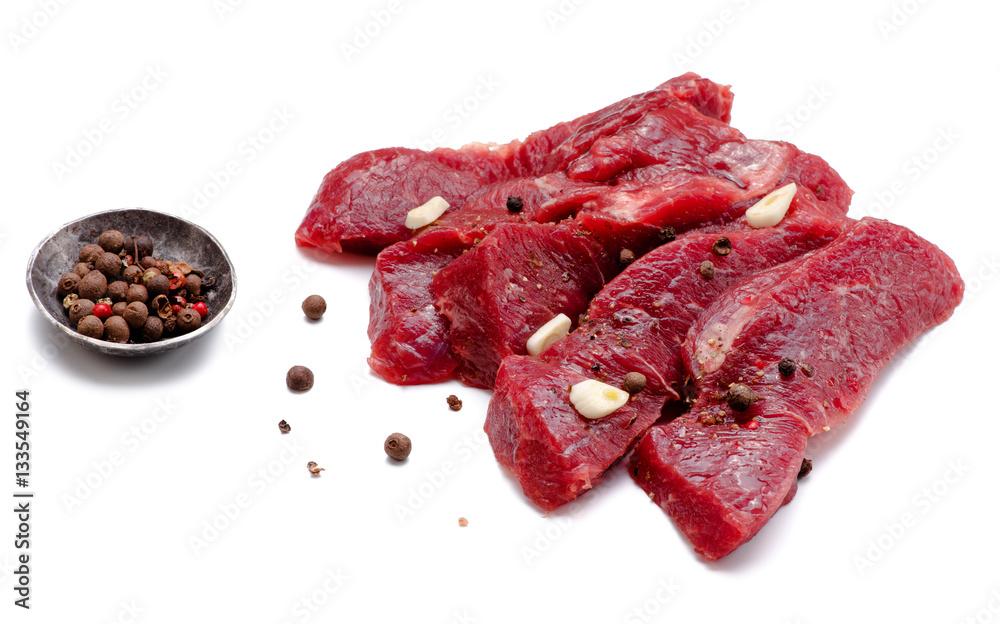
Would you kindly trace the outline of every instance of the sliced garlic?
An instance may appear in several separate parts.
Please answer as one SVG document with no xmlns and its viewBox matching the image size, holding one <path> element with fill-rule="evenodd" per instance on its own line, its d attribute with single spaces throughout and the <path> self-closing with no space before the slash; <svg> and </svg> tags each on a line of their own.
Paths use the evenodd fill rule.
<svg viewBox="0 0 1000 624">
<path fill-rule="evenodd" d="M 778 224 L 784 217 L 797 191 L 797 185 L 793 182 L 777 189 L 768 194 L 746 211 L 747 224 L 755 228 L 772 227 Z"/>
<path fill-rule="evenodd" d="M 627 403 L 629 396 L 625 391 L 593 379 L 588 379 L 571 387 L 570 394 L 570 400 L 580 414 L 589 419 L 597 419 L 607 416 L 623 406 Z"/>
<path fill-rule="evenodd" d="M 449 208 L 449 204 L 440 196 L 435 196 L 422 205 L 409 211 L 406 216 L 405 225 L 411 229 L 417 229 L 425 226 L 435 221 Z"/>
<path fill-rule="evenodd" d="M 537 356 L 554 343 L 568 334 L 572 324 L 570 318 L 564 314 L 560 313 L 537 330 L 527 341 L 526 348 L 529 355 Z"/>
</svg>

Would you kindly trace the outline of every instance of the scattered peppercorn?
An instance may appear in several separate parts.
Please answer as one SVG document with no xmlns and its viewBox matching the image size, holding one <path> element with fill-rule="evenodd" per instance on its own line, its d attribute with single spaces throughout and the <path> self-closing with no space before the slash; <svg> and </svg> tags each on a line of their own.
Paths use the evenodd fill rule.
<svg viewBox="0 0 1000 624">
<path fill-rule="evenodd" d="M 458 411 L 462 409 L 463 404 L 461 400 L 455 395 L 451 395 L 447 397 L 447 403 L 450 409 L 454 411 Z"/>
<path fill-rule="evenodd" d="M 758 398 L 748 386 L 741 384 L 733 384 L 730 388 L 726 396 L 727 403 L 731 409 L 738 412 L 742 412 L 748 409 Z"/>
<path fill-rule="evenodd" d="M 297 365 L 290 368 L 286 375 L 286 384 L 290 390 L 303 391 L 309 390 L 313 385 L 314 381 L 313 373 L 308 367 Z"/>
<path fill-rule="evenodd" d="M 623 379 L 623 389 L 631 395 L 641 392 L 646 387 L 647 379 L 644 374 L 637 372 L 628 372 Z"/>
<path fill-rule="evenodd" d="M 96 316 L 91 315 L 81 318 L 77 324 L 77 329 L 78 333 L 91 338 L 99 339 L 103 337 L 104 331 L 104 323 Z"/>
<path fill-rule="evenodd" d="M 797 477 L 799 479 L 801 479 L 808 475 L 811 472 L 813 464 L 812 460 L 804 458 L 800 467 Z"/>
<path fill-rule="evenodd" d="M 99 238 L 98 244 L 105 252 L 118 253 L 123 249 L 125 241 L 124 235 L 120 232 L 116 230 L 108 230 L 101 234 Z"/>
<path fill-rule="evenodd" d="M 465 517 L 461 517 L 458 519 L 458 523 L 460 527 L 467 527 L 469 523 L 469 522 Z"/>
<path fill-rule="evenodd" d="M 384 443 L 384 451 L 392 459 L 399 461 L 405 460 L 409 455 L 411 451 L 411 440 L 405 435 L 398 433 L 393 433 L 387 437 Z"/>
<path fill-rule="evenodd" d="M 110 316 L 104 323 L 104 336 L 106 340 L 116 343 L 126 343 L 130 336 L 130 329 L 128 324 L 124 318 L 120 316 Z"/>
<path fill-rule="evenodd" d="M 316 320 L 320 319 L 324 314 L 327 308 L 326 300 L 322 296 L 314 294 L 307 297 L 302 303 L 302 308 L 303 312 L 309 319 Z"/>
<path fill-rule="evenodd" d="M 701 263 L 699 268 L 699 272 L 704 279 L 709 280 L 714 278 L 715 269 L 713 264 L 710 260 L 706 260 Z"/>
<path fill-rule="evenodd" d="M 70 272 L 61 276 L 57 286 L 57 290 L 60 297 L 64 297 L 69 294 L 77 292 L 78 286 L 81 279 L 79 275 L 74 272 Z"/>
<path fill-rule="evenodd" d="M 794 374 L 795 368 L 795 362 L 791 358 L 785 357 L 779 361 L 778 368 L 779 373 L 784 377 L 790 377 Z"/>
<path fill-rule="evenodd" d="M 600 365 L 599 363 L 595 363 L 590 367 L 592 371 L 597 372 L 601 371 L 600 370 Z"/>
<path fill-rule="evenodd" d="M 190 295 L 199 296 L 202 284 L 202 280 L 200 276 L 190 272 L 185 279 L 185 288 Z"/>
<path fill-rule="evenodd" d="M 286 434 L 290 432 L 291 428 L 289 424 L 284 420 L 281 420 L 278 424 L 279 430 L 282 434 Z"/>
<path fill-rule="evenodd" d="M 320 477 L 320 472 L 326 469 L 321 467 L 315 462 L 310 460 L 307 465 L 308 470 L 309 470 L 313 477 Z"/>
<path fill-rule="evenodd" d="M 521 197 L 513 196 L 509 196 L 506 201 L 506 207 L 510 212 L 514 213 L 518 213 L 522 211 L 524 206 L 523 201 Z"/>
<path fill-rule="evenodd" d="M 634 262 L 636 258 L 634 252 L 626 248 L 627 249 L 622 249 L 619 255 L 619 263 L 623 266 L 627 266 Z"/>
<path fill-rule="evenodd" d="M 730 254 L 732 250 L 731 240 L 726 237 L 721 237 L 715 241 L 712 248 L 713 253 L 720 256 L 726 256 Z"/>
<path fill-rule="evenodd" d="M 814 374 L 814 368 L 812 365 L 805 363 L 800 363 L 800 367 L 805 375 L 811 378 Z"/>
<path fill-rule="evenodd" d="M 666 243 L 673 242 L 676 238 L 676 232 L 674 228 L 668 226 L 659 230 L 659 237 L 661 242 Z"/>
</svg>

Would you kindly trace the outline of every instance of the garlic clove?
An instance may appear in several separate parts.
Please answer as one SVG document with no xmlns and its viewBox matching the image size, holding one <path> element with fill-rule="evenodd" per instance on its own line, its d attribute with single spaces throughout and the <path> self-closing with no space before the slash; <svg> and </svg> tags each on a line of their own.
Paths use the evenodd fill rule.
<svg viewBox="0 0 1000 624">
<path fill-rule="evenodd" d="M 572 324 L 570 318 L 564 314 L 560 313 L 537 330 L 527 341 L 526 348 L 529 355 L 537 356 L 554 343 L 568 334 Z"/>
<path fill-rule="evenodd" d="M 797 185 L 793 182 L 777 189 L 768 194 L 748 209 L 745 214 L 749 225 L 755 228 L 772 227 L 778 224 L 784 217 L 797 191 Z"/>
<path fill-rule="evenodd" d="M 628 392 L 593 379 L 589 379 L 572 386 L 570 392 L 570 401 L 581 415 L 589 419 L 596 419 L 604 417 L 612 413 L 626 404 L 629 399 Z"/>
<path fill-rule="evenodd" d="M 435 196 L 420 206 L 409 211 L 406 215 L 405 226 L 413 230 L 423 227 L 432 223 L 445 213 L 449 206 L 448 202 L 439 196 Z"/>
</svg>

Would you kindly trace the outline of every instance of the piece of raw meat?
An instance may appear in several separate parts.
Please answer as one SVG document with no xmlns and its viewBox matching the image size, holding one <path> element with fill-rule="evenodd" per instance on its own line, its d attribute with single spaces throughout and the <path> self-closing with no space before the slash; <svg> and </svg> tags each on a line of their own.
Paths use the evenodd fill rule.
<svg viewBox="0 0 1000 624">
<path fill-rule="evenodd" d="M 525 224 L 502 224 L 480 243 L 439 271 L 432 281 L 437 309 L 449 320 L 451 352 L 462 361 L 457 372 L 464 384 L 476 387 L 492 388 L 501 361 L 508 355 L 526 353 L 526 342 L 540 327 L 559 314 L 564 314 L 573 320 L 586 310 L 591 298 L 618 272 L 617 263 L 586 233 L 573 225 L 529 223 Z"/>
<path fill-rule="evenodd" d="M 806 188 L 798 192 L 784 220 L 775 228 L 752 229 L 744 218 L 707 232 L 693 231 L 643 256 L 609 283 L 592 301 L 585 321 L 568 337 L 555 343 L 539 357 L 512 356 L 505 359 L 500 367 L 485 426 L 498 462 L 514 474 L 527 497 L 547 511 L 567 502 L 594 486 L 613 462 L 626 453 L 630 444 L 657 420 L 666 401 L 679 399 L 684 376 L 680 345 L 693 322 L 707 305 L 741 279 L 831 242 L 848 220 L 817 201 Z M 626 406 L 597 421 L 583 418 L 569 402 L 568 387 L 591 377 L 620 388 L 627 372 L 640 372 L 648 379 L 645 387 Z M 713 249 L 724 234 L 732 251 L 720 256 Z M 703 276 L 701 264 L 712 262 L 714 274 L 710 280 Z"/>
<path fill-rule="evenodd" d="M 633 478 L 671 517 L 703 557 L 717 560 L 750 539 L 793 493 L 808 437 L 844 420 L 861 404 L 878 372 L 901 346 L 949 317 L 962 296 L 963 283 L 952 261 L 941 250 L 903 227 L 867 217 L 844 231 L 835 241 L 817 251 L 744 280 L 715 300 L 691 327 L 684 347 L 684 360 L 697 388 L 692 410 L 667 424 L 654 426 L 637 446 L 631 462 Z M 745 411 L 734 411 L 727 399 L 732 383 L 747 387 L 757 398 Z M 787 357 L 796 363 L 791 376 L 779 373 L 779 362 Z"/>
<path fill-rule="evenodd" d="M 329 252 L 352 251 L 374 253 L 394 243 L 410 238 L 414 233 L 404 225 L 406 213 L 436 195 L 449 202 L 451 211 L 462 209 L 469 197 L 488 186 L 504 180 L 522 177 L 535 178 L 551 172 L 564 170 L 572 161 L 587 151 L 596 139 L 611 135 L 639 119 L 647 112 L 672 102 L 683 101 L 708 116 L 728 123 L 732 101 L 731 89 L 690 73 L 670 80 L 654 89 L 622 100 L 601 110 L 529 135 L 524 141 L 516 140 L 504 145 L 471 144 L 460 149 L 439 148 L 429 152 L 404 148 L 389 148 L 359 154 L 345 161 L 326 175 L 295 235 L 298 246 L 317 247 Z"/>
</svg>

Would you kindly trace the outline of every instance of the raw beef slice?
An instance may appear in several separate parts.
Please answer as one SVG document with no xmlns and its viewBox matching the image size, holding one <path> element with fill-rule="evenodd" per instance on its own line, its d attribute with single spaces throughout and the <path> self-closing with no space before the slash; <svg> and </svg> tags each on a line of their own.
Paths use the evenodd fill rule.
<svg viewBox="0 0 1000 624">
<path fill-rule="evenodd" d="M 538 357 L 507 356 L 499 370 L 485 428 L 498 461 L 518 479 L 526 496 L 547 511 L 568 502 L 594 486 L 615 460 L 625 454 L 630 444 L 657 420 L 666 401 L 678 399 L 684 377 L 680 346 L 691 324 L 708 304 L 742 278 L 817 248 L 834 239 L 847 220 L 838 214 L 833 216 L 804 188 L 796 197 L 785 219 L 775 228 L 751 229 L 743 218 L 729 225 L 728 231 L 691 232 L 643 256 L 608 284 L 592 301 L 585 321 L 568 337 L 555 343 Z M 581 416 L 569 401 L 568 387 L 591 377 L 620 388 L 625 374 L 638 371 L 647 377 L 647 385 L 628 404 L 605 418 L 591 421 Z M 716 254 L 712 249 L 724 234 L 733 249 L 726 257 Z M 699 268 L 705 260 L 715 265 L 713 279 L 703 277 Z"/>
<path fill-rule="evenodd" d="M 732 101 L 730 89 L 690 73 L 670 80 L 650 91 L 626 98 L 601 110 L 532 134 L 525 139 L 498 146 L 475 144 L 458 149 L 439 148 L 429 152 L 403 148 L 388 148 L 359 154 L 345 161 L 326 175 L 295 235 L 298 246 L 317 247 L 329 252 L 354 251 L 373 254 L 394 243 L 410 238 L 414 233 L 404 226 L 406 212 L 436 196 L 442 196 L 454 211 L 462 208 L 469 197 L 484 187 L 504 180 L 521 177 L 532 178 L 564 169 L 600 137 L 611 135 L 649 111 L 675 101 L 686 101 L 705 115 L 728 122 Z"/>
<path fill-rule="evenodd" d="M 740 282 L 708 307 L 688 333 L 683 356 L 697 389 L 697 399 L 688 414 L 651 429 L 639 443 L 631 461 L 633 478 L 671 517 L 701 555 L 710 560 L 722 557 L 752 538 L 781 505 L 791 499 L 808 437 L 842 421 L 860 405 L 877 374 L 899 348 L 931 327 L 946 320 L 961 299 L 964 286 L 952 261 L 939 249 L 903 227 L 865 217 L 824 248 Z M 744 412 L 733 411 L 726 398 L 731 384 L 745 384 L 758 399 Z M 796 364 L 793 374 L 784 377 L 777 369 L 781 358 L 791 358 Z"/>
</svg>

